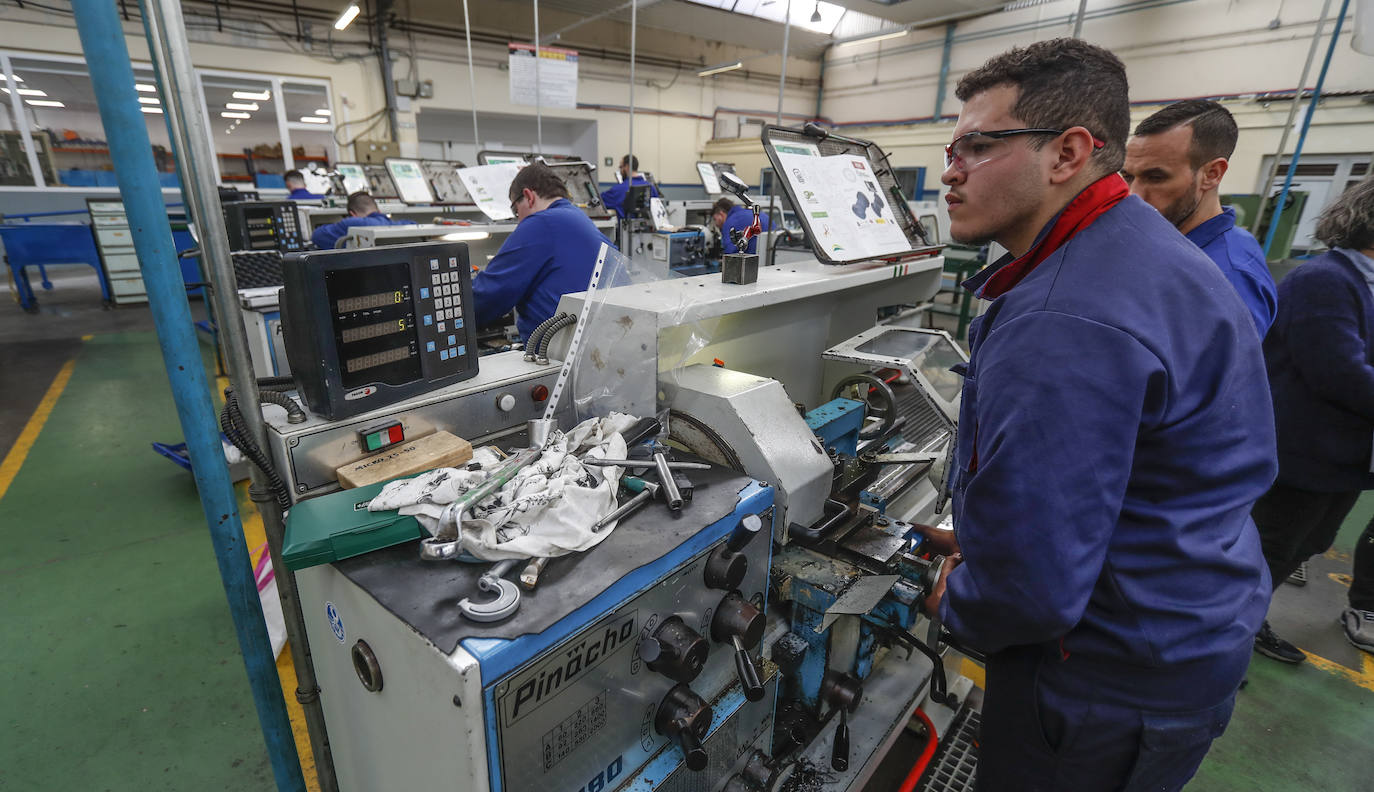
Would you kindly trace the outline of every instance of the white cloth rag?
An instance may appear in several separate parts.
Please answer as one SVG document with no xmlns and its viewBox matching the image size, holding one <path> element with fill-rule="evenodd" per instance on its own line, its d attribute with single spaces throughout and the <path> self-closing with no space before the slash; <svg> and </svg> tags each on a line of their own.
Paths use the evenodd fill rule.
<svg viewBox="0 0 1374 792">
<path fill-rule="evenodd" d="M 592 548 L 612 532 L 614 525 L 595 533 L 592 529 L 596 521 L 614 509 L 621 468 L 584 466 L 578 457 L 623 459 L 628 451 L 621 433 L 635 423 L 636 417 L 614 412 L 609 417 L 586 419 L 568 432 L 553 431 L 541 457 L 521 470 L 495 494 L 468 508 L 459 518 L 461 549 L 479 559 L 489 561 L 560 556 Z M 369 511 L 399 510 L 402 515 L 413 515 L 432 536 L 437 532 L 443 508 L 483 481 L 504 461 L 490 447 L 478 449 L 466 469 L 440 468 L 413 478 L 388 483 L 369 504 Z"/>
</svg>

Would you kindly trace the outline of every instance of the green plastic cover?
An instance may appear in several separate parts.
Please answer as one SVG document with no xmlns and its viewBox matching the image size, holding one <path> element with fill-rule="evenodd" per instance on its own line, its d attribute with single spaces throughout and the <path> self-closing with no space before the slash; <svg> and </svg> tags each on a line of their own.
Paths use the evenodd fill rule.
<svg viewBox="0 0 1374 792">
<path fill-rule="evenodd" d="M 330 563 L 421 538 L 428 535 L 413 516 L 401 516 L 397 511 L 369 512 L 366 506 L 388 482 L 382 482 L 361 488 L 349 489 L 300 502 L 291 508 L 286 523 L 283 552 L 284 561 L 288 569 L 298 570 L 321 564 Z"/>
</svg>

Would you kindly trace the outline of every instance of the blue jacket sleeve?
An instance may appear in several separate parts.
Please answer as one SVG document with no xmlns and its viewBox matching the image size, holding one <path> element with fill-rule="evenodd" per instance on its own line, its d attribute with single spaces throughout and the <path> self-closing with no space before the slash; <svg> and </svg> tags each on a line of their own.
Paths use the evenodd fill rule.
<svg viewBox="0 0 1374 792">
<path fill-rule="evenodd" d="M 1350 292 L 1351 287 L 1340 279 L 1317 272 L 1302 272 L 1300 268 L 1288 276 L 1294 280 L 1285 298 L 1292 301 L 1293 311 L 1286 311 L 1282 336 L 1302 380 L 1318 397 L 1370 421 L 1374 421 L 1374 367 L 1369 363 L 1366 340 L 1361 336 L 1357 318 L 1363 310 L 1359 296 Z"/>
<path fill-rule="evenodd" d="M 472 284 L 477 321 L 479 325 L 489 324 L 512 310 L 525 296 L 533 282 L 539 266 L 537 245 L 533 244 L 538 236 L 532 222 L 535 218 L 531 217 L 517 226 L 496 255 L 474 278 Z"/>
<path fill-rule="evenodd" d="M 1264 338 L 1273 322 L 1277 311 L 1277 298 L 1276 289 L 1272 281 L 1266 283 L 1242 271 L 1231 269 L 1223 272 L 1251 314 L 1261 339 Z"/>
<path fill-rule="evenodd" d="M 333 249 L 339 240 L 345 236 L 350 225 L 348 217 L 339 221 L 319 227 L 312 233 L 312 241 L 317 249 L 328 250 Z"/>
<path fill-rule="evenodd" d="M 976 405 L 976 427 L 961 427 L 961 432 L 972 432 L 973 459 L 956 527 L 964 562 L 950 573 L 939 615 L 956 637 L 985 652 L 995 652 L 1010 646 L 1042 643 L 1065 636 L 1081 619 L 1105 564 L 1108 547 L 1121 512 L 1140 426 L 1151 421 L 1146 405 L 1160 401 L 1166 373 L 1158 358 L 1126 332 L 1083 318 L 1043 310 L 1016 318 L 990 335 L 978 351 L 973 395 Z"/>
<path fill-rule="evenodd" d="M 619 183 L 611 186 L 608 190 L 601 192 L 602 201 L 604 206 L 615 211 L 617 217 L 623 218 L 623 204 L 628 188 L 627 183 Z"/>
</svg>

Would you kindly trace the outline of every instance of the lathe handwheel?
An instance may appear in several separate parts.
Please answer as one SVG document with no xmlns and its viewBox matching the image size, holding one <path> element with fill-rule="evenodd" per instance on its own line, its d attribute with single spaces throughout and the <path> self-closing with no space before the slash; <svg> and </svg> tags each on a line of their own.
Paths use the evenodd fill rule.
<svg viewBox="0 0 1374 792">
<path fill-rule="evenodd" d="M 840 381 L 832 391 L 831 398 L 848 398 L 865 403 L 867 410 L 867 418 L 878 419 L 873 422 L 866 421 L 864 426 L 860 431 L 860 439 L 865 440 L 880 436 L 892 428 L 897 418 L 896 398 L 888 384 L 878 377 L 871 374 L 864 373 L 850 376 Z"/>
</svg>

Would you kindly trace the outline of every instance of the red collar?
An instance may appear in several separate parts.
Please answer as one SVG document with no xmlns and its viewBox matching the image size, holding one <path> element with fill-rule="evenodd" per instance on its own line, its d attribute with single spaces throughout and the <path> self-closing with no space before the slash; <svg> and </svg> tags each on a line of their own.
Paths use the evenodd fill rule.
<svg viewBox="0 0 1374 792">
<path fill-rule="evenodd" d="M 990 300 L 1007 293 L 1027 276 L 1042 262 L 1069 240 L 1129 195 L 1129 188 L 1121 176 L 1113 173 L 1098 180 L 1078 194 L 1041 233 L 1027 253 L 997 268 L 986 280 L 978 291 L 978 297 Z"/>
</svg>

